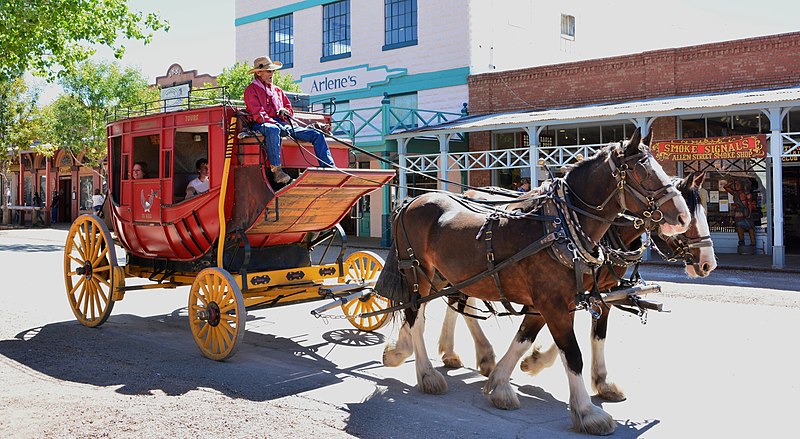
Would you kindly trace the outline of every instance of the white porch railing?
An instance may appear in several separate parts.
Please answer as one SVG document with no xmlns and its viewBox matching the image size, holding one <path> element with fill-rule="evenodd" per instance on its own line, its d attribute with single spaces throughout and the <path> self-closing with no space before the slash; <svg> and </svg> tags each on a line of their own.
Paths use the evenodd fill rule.
<svg viewBox="0 0 800 439">
<path fill-rule="evenodd" d="M 800 159 L 800 132 L 792 132 L 788 133 L 781 133 L 784 147 L 784 150 L 782 154 L 782 158 L 791 158 L 795 160 Z M 768 137 L 772 137 L 769 134 Z"/>
<path fill-rule="evenodd" d="M 521 148 L 481 151 L 448 153 L 448 170 L 462 171 L 469 170 L 488 170 L 522 168 L 531 167 L 530 148 Z M 543 160 L 545 165 L 559 167 L 579 161 L 579 157 L 584 158 L 592 155 L 606 144 L 558 146 L 539 147 L 539 160 Z M 440 154 L 407 155 L 407 168 L 420 172 L 438 172 L 440 168 L 439 161 Z"/>
<path fill-rule="evenodd" d="M 530 149 L 526 147 L 509 149 L 449 153 L 447 171 L 488 170 L 522 168 L 527 168 L 531 167 Z M 547 166 L 560 167 L 578 162 L 580 158 L 585 158 L 594 154 L 607 143 L 601 144 L 550 146 L 538 146 L 539 158 Z M 412 170 L 420 172 L 438 172 L 440 168 L 440 153 L 435 154 L 406 155 L 407 167 Z M 795 159 L 800 158 L 800 132 L 781 133 L 785 147 L 782 157 Z M 768 139 L 772 134 L 767 134 Z"/>
</svg>

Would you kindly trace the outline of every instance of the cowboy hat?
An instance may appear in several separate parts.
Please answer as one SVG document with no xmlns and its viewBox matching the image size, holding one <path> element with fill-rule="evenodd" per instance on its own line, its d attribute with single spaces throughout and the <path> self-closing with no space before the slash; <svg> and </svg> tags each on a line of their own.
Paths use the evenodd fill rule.
<svg viewBox="0 0 800 439">
<path fill-rule="evenodd" d="M 279 70 L 282 66 L 282 62 L 278 61 L 272 61 L 268 56 L 263 56 L 255 59 L 253 65 L 254 67 L 246 74 L 251 74 L 262 71 L 269 70 Z"/>
</svg>

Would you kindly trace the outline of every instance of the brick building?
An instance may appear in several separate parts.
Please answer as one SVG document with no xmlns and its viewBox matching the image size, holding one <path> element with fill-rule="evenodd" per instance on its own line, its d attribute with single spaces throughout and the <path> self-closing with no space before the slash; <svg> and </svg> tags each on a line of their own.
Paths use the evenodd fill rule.
<svg viewBox="0 0 800 439">
<path fill-rule="evenodd" d="M 437 170 L 444 176 L 455 171 L 468 174 L 469 184 L 512 186 L 525 176 L 540 181 L 546 174 L 539 160 L 556 172 L 564 165 L 593 152 L 600 145 L 627 138 L 636 127 L 653 131 L 655 140 L 690 139 L 704 140 L 735 135 L 767 136 L 767 156 L 733 160 L 687 160 L 663 162 L 666 171 L 679 176 L 695 170 L 706 171 L 706 191 L 713 238 L 718 252 L 736 252 L 737 238 L 724 185 L 734 179 L 747 180 L 753 200 L 753 220 L 757 234 L 756 251 L 773 255 L 774 265 L 783 266 L 784 251 L 800 252 L 800 210 L 797 205 L 800 147 L 800 33 L 792 33 L 645 52 L 635 54 L 476 75 L 468 77 L 470 117 L 421 132 L 389 136 L 401 143 L 420 135 L 452 136 L 456 133 L 469 133 L 470 161 L 455 153 L 447 156 L 449 171 L 442 171 L 441 158 Z M 408 155 L 400 159 L 413 165 L 424 158 Z M 472 163 L 469 168 L 458 167 L 456 163 Z"/>
</svg>

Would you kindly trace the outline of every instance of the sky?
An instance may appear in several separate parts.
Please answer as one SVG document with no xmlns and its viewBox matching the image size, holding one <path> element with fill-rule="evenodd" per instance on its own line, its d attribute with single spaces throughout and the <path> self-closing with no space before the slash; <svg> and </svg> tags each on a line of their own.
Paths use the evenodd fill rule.
<svg viewBox="0 0 800 439">
<path fill-rule="evenodd" d="M 132 42 L 126 45 L 127 50 L 122 64 L 140 67 L 151 83 L 155 83 L 155 77 L 165 75 L 169 66 L 177 61 L 185 70 L 198 70 L 198 74 L 218 75 L 223 68 L 233 66 L 235 54 L 234 0 L 164 0 L 160 1 L 131 0 L 129 4 L 131 9 L 146 12 L 157 12 L 171 24 L 169 32 L 160 31 L 155 34 L 152 42 L 146 46 L 139 42 Z M 114 58 L 110 51 L 97 54 L 108 59 Z"/>
<path fill-rule="evenodd" d="M 586 13 L 609 16 L 608 26 L 630 29 L 630 33 L 610 32 L 608 40 L 596 39 L 587 50 L 605 56 L 671 47 L 677 47 L 795 31 L 800 30 L 800 0 L 674 0 L 667 2 L 644 2 L 637 0 L 562 0 L 566 11 L 572 5 L 584 5 L 579 8 Z M 159 12 L 163 18 L 170 21 L 170 32 L 157 32 L 149 46 L 134 41 L 126 44 L 127 51 L 120 64 L 139 67 L 151 84 L 157 76 L 165 75 L 168 67 L 177 61 L 185 70 L 197 70 L 199 74 L 217 75 L 235 62 L 235 15 L 234 0 L 130 0 L 130 9 L 146 12 Z M 41 104 L 54 100 L 60 89 L 50 85 L 43 93 Z M 111 50 L 101 48 L 92 59 L 99 60 L 114 60 Z M 624 16 L 635 16 L 635 20 L 625 20 Z M 496 5 L 502 5 L 505 0 L 496 0 Z M 300 0 L 288 0 L 287 4 Z"/>
<path fill-rule="evenodd" d="M 131 0 L 129 4 L 131 11 L 157 12 L 170 23 L 170 30 L 155 32 L 151 44 L 145 45 L 138 41 L 124 42 L 126 52 L 122 60 L 116 60 L 111 49 L 99 47 L 92 60 L 117 61 L 120 65 L 138 67 L 148 79 L 149 83 L 155 83 L 155 78 L 166 74 L 168 67 L 174 63 L 178 63 L 186 70 L 197 70 L 199 74 L 219 75 L 223 68 L 232 66 L 235 61 L 235 51 L 234 0 L 164 0 L 160 1 L 146 0 Z M 44 87 L 40 104 L 46 104 L 55 99 L 60 92 L 60 88 L 33 79 L 39 86 Z"/>
</svg>

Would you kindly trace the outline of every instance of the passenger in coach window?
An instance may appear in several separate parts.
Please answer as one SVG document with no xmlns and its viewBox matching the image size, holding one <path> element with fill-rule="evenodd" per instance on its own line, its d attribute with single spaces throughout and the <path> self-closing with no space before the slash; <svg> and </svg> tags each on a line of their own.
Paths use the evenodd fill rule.
<svg viewBox="0 0 800 439">
<path fill-rule="evenodd" d="M 132 174 L 132 178 L 135 180 L 141 179 L 148 178 L 147 165 L 145 162 L 135 162 L 133 167 Z"/>
<path fill-rule="evenodd" d="M 187 200 L 201 194 L 208 192 L 210 187 L 209 180 L 209 172 L 208 159 L 202 158 L 196 161 L 196 168 L 198 172 L 199 176 L 188 183 L 186 190 L 186 198 Z"/>
</svg>

